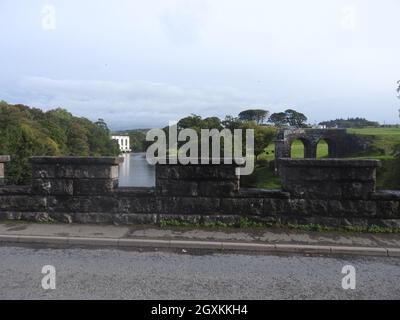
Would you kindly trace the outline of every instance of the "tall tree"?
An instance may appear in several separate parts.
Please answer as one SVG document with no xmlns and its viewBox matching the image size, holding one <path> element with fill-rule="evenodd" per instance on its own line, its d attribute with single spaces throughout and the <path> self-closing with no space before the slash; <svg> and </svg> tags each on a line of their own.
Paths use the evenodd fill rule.
<svg viewBox="0 0 400 320">
<path fill-rule="evenodd" d="M 248 109 L 250 110 L 241 111 L 243 112 L 239 113 L 239 119 L 245 121 L 254 121 L 259 125 L 263 124 L 267 118 L 269 114 L 269 111 L 261 109 Z"/>
<path fill-rule="evenodd" d="M 288 121 L 289 125 L 296 128 L 301 128 L 306 126 L 307 117 L 302 113 L 292 109 L 288 109 L 285 111 Z"/>
<path fill-rule="evenodd" d="M 108 131 L 109 130 L 107 125 L 105 121 L 103 120 L 105 119 L 99 118 L 98 121 L 95 122 L 96 125 Z"/>
<path fill-rule="evenodd" d="M 272 123 L 277 127 L 283 127 L 288 125 L 288 121 L 287 114 L 284 112 L 281 112 L 277 113 L 273 113 L 270 117 L 268 121 L 268 122 Z"/>
</svg>

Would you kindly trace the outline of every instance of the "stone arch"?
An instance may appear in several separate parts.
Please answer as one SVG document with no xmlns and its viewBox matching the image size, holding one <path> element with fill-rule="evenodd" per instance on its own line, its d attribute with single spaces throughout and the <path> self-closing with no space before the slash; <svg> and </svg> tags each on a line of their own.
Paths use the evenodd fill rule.
<svg viewBox="0 0 400 320">
<path fill-rule="evenodd" d="M 288 142 L 289 146 L 289 158 L 293 157 L 292 156 L 292 146 L 294 142 L 298 140 L 302 142 L 304 147 L 304 158 L 312 158 L 313 150 L 313 144 L 311 140 L 306 137 L 302 136 L 297 136 L 299 137 L 294 137 L 290 138 Z"/>
<path fill-rule="evenodd" d="M 312 159 L 317 158 L 317 147 L 320 140 L 324 139 L 328 143 L 329 158 L 339 158 L 344 156 L 349 153 L 349 149 L 351 149 L 352 140 L 351 136 L 347 134 L 346 129 L 281 129 L 279 132 L 275 141 L 275 159 L 277 160 L 281 158 L 291 158 L 291 146 L 293 142 L 298 139 L 302 140 L 305 147 L 305 158 L 310 158 Z M 280 169 L 276 167 L 278 171 Z"/>
<path fill-rule="evenodd" d="M 337 153 L 337 141 L 334 140 L 334 139 L 327 137 L 320 137 L 322 138 L 318 139 L 317 146 L 318 148 L 318 144 L 323 140 L 325 141 L 328 146 L 328 158 L 335 158 L 338 156 Z"/>
</svg>

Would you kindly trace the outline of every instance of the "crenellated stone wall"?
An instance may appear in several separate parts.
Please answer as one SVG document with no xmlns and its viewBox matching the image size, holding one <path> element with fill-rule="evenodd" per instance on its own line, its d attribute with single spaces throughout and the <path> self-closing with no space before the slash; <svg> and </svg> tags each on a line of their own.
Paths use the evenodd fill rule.
<svg viewBox="0 0 400 320">
<path fill-rule="evenodd" d="M 331 226 L 356 225 L 377 225 L 395 227 L 400 227 L 400 191 L 375 191 L 375 176 L 379 161 L 368 161 L 335 159 L 319 160 L 301 159 L 281 159 L 283 190 L 247 189 L 241 188 L 235 165 L 156 165 L 156 188 L 118 188 L 118 164 L 122 162 L 122 158 L 107 157 L 103 158 L 37 157 L 31 159 L 33 170 L 32 186 L 0 186 L 0 219 L 23 219 L 35 221 L 45 221 L 52 220 L 69 223 L 106 223 L 125 224 L 156 223 L 168 218 L 190 222 L 213 221 L 235 222 L 244 217 L 257 221 L 291 223 L 315 223 Z"/>
<path fill-rule="evenodd" d="M 125 160 L 121 157 L 104 157 L 100 158 L 78 157 L 73 158 L 69 157 L 31 157 L 30 161 L 32 165 L 32 191 L 34 194 L 47 195 L 65 195 L 69 196 L 86 195 L 102 195 L 111 192 L 118 187 L 118 182 L 119 164 Z"/>
</svg>

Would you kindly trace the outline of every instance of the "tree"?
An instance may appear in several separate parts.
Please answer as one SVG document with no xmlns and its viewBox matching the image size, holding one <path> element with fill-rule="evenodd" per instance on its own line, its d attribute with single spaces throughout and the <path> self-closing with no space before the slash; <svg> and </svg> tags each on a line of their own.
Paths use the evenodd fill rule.
<svg viewBox="0 0 400 320">
<path fill-rule="evenodd" d="M 109 130 L 107 125 L 104 120 L 105 119 L 99 118 L 98 121 L 95 122 L 96 125 L 108 131 Z"/>
<path fill-rule="evenodd" d="M 274 139 L 276 136 L 276 130 L 277 129 L 272 126 L 260 126 L 256 124 L 252 121 L 246 121 L 242 123 L 241 128 L 242 130 L 253 129 L 254 131 L 254 153 L 256 157 L 256 158 L 263 153 L 270 143 L 272 143 Z M 243 146 L 245 145 L 243 141 Z"/>
<path fill-rule="evenodd" d="M 240 128 L 242 122 L 239 118 L 231 116 L 232 115 L 227 115 L 223 121 L 221 121 L 221 123 L 223 127 L 232 131 Z"/>
<path fill-rule="evenodd" d="M 281 112 L 277 113 L 273 113 L 270 117 L 268 121 L 268 122 L 272 123 L 277 127 L 283 127 L 288 125 L 288 120 L 287 116 L 285 112 Z"/>
<path fill-rule="evenodd" d="M 45 112 L 39 109 L 21 105 L 10 105 L 3 101 L 0 104 L 0 154 L 6 154 L 11 155 L 13 161 L 7 164 L 8 177 L 10 182 L 20 184 L 29 182 L 31 172 L 31 167 L 29 163 L 29 157 L 34 156 L 55 156 L 72 155 L 83 156 L 87 155 L 98 156 L 117 156 L 120 152 L 117 143 L 110 139 L 109 132 L 105 128 L 106 124 L 99 126 L 87 119 L 75 117 L 70 113 L 64 109 L 59 108 Z"/>
<path fill-rule="evenodd" d="M 67 133 L 67 139 L 69 147 L 70 152 L 69 155 L 74 156 L 87 156 L 89 153 L 89 148 L 88 141 L 86 133 L 82 127 L 77 124 L 73 124 Z"/>
<path fill-rule="evenodd" d="M 201 128 L 202 121 L 203 121 L 201 116 L 195 114 L 191 114 L 190 116 L 183 118 L 182 119 L 178 121 L 178 129 L 183 129 L 190 128 L 197 129 Z"/>
<path fill-rule="evenodd" d="M 300 128 L 302 128 L 306 126 L 307 117 L 302 113 L 298 112 L 295 110 L 291 109 L 287 109 L 285 112 L 286 116 L 287 116 L 288 122 L 291 127 Z"/>
<path fill-rule="evenodd" d="M 263 124 L 267 118 L 269 114 L 269 111 L 261 109 L 248 109 L 250 110 L 241 111 L 243 112 L 239 113 L 239 119 L 243 121 L 254 121 L 259 125 Z"/>
</svg>

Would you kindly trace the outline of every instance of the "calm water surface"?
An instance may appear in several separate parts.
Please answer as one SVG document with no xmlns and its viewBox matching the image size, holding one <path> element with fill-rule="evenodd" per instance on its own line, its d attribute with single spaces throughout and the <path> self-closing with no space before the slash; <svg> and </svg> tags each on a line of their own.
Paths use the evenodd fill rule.
<svg viewBox="0 0 400 320">
<path fill-rule="evenodd" d="M 124 162 L 120 165 L 119 176 L 119 186 L 124 186 L 147 187 L 151 187 L 155 186 L 155 168 L 147 163 L 145 156 L 145 153 L 129 153 L 121 155 L 124 157 Z"/>
</svg>

